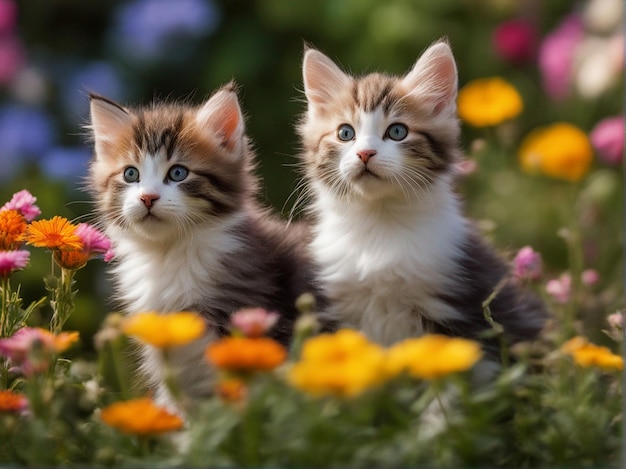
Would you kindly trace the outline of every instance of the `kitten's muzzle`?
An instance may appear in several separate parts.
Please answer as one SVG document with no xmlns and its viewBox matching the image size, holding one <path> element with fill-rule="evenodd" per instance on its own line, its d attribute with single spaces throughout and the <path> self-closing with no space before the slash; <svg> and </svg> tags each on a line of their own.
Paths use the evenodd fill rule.
<svg viewBox="0 0 626 469">
<path fill-rule="evenodd" d="M 145 206 L 149 209 L 153 206 L 156 201 L 160 198 L 160 196 L 156 194 L 144 194 L 140 196 L 140 199 Z"/>
<path fill-rule="evenodd" d="M 361 161 L 366 165 L 369 160 L 369 159 L 377 154 L 376 150 L 369 149 L 367 150 L 361 150 L 357 152 L 357 155 Z"/>
</svg>

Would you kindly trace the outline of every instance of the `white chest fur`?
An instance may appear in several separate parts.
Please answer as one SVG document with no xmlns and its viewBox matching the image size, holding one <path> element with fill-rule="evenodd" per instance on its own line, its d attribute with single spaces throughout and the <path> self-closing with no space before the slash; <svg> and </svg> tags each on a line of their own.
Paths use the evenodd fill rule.
<svg viewBox="0 0 626 469">
<path fill-rule="evenodd" d="M 340 319 L 344 326 L 356 328 L 362 331 L 372 340 L 386 345 L 423 333 L 420 316 L 439 321 L 458 317 L 458 313 L 436 297 L 436 293 L 445 291 L 450 282 L 450 273 L 455 270 L 459 246 L 464 235 L 465 222 L 460 213 L 456 199 L 447 186 L 434 189 L 427 197 L 413 202 L 401 201 L 384 201 L 364 204 L 354 203 L 348 207 L 322 191 L 318 191 L 317 207 L 319 220 L 311 247 L 316 260 L 320 263 L 322 282 L 331 302 L 331 314 Z"/>
<path fill-rule="evenodd" d="M 239 242 L 229 231 L 230 224 L 237 221 L 195 228 L 189 231 L 184 239 L 159 242 L 150 242 L 131 236 L 113 236 L 116 241 L 115 251 L 120 260 L 114 269 L 119 296 L 126 306 L 129 314 L 146 311 L 173 312 L 196 303 L 209 295 L 215 279 L 219 279 L 224 273 L 220 258 L 222 254 L 236 250 Z"/>
</svg>

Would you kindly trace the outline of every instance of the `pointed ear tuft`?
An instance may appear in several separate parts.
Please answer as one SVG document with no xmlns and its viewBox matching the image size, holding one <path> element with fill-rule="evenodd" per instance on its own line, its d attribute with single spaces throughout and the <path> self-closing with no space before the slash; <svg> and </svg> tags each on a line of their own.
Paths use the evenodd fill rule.
<svg viewBox="0 0 626 469">
<path fill-rule="evenodd" d="M 231 82 L 212 95 L 209 99 L 198 111 L 196 115 L 196 122 L 201 129 L 203 129 L 217 137 L 225 147 L 231 150 L 235 148 L 242 139 L 244 132 L 244 121 L 235 90 L 235 85 Z"/>
<path fill-rule="evenodd" d="M 402 85 L 408 93 L 417 95 L 432 107 L 433 113 L 438 113 L 444 110 L 454 111 L 456 107 L 456 101 L 458 81 L 456 64 L 450 47 L 446 41 L 439 41 L 429 47 L 416 62 L 412 70 L 402 79 Z"/>
<path fill-rule="evenodd" d="M 90 94 L 90 118 L 91 122 L 90 127 L 94 136 L 97 153 L 102 153 L 105 146 L 116 139 L 128 126 L 132 125 L 133 117 L 125 108 L 114 102 L 101 96 L 94 94 Z"/>
<path fill-rule="evenodd" d="M 305 52 L 302 66 L 305 92 L 308 101 L 312 104 L 323 104 L 331 100 L 337 90 L 350 84 L 350 79 L 332 60 L 322 53 L 309 47 Z"/>
</svg>

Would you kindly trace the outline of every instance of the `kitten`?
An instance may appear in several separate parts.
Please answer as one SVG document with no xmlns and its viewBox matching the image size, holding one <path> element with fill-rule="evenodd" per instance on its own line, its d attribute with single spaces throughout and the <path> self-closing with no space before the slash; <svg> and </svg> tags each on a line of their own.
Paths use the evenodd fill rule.
<svg viewBox="0 0 626 469">
<path fill-rule="evenodd" d="M 385 345 L 428 332 L 479 339 L 490 327 L 484 317 L 482 304 L 502 281 L 502 287 L 490 306 L 494 319 L 503 326 L 508 343 L 534 338 L 543 326 L 546 315 L 543 304 L 530 293 L 523 292 L 509 275 L 507 265 L 479 235 L 473 224 L 462 216 L 459 200 L 453 189 L 455 164 L 461 156 L 459 145 L 460 128 L 456 115 L 457 71 L 450 47 L 443 40 L 428 48 L 405 77 L 393 77 L 375 73 L 358 78 L 347 75 L 328 57 L 314 49 L 306 50 L 303 63 L 303 76 L 308 108 L 297 127 L 303 146 L 302 158 L 308 190 L 314 195 L 311 210 L 315 218 L 314 235 L 310 248 L 321 269 L 321 283 L 330 303 L 329 313 L 346 326 L 362 330 L 371 339 Z M 498 352 L 496 340 L 484 340 L 485 347 L 494 357 Z"/>
<path fill-rule="evenodd" d="M 231 313 L 245 307 L 261 307 L 281 313 L 280 319 L 269 335 L 285 345 L 289 343 L 297 313 L 295 301 L 304 292 L 318 293 L 313 282 L 313 268 L 305 253 L 307 231 L 302 226 L 286 225 L 273 218 L 255 202 L 257 182 L 253 172 L 253 152 L 244 131 L 244 121 L 233 84 L 220 89 L 201 106 L 159 103 L 144 107 L 126 108 L 98 95 L 91 95 L 91 128 L 95 145 L 95 154 L 90 166 L 88 185 L 95 196 L 98 214 L 113 243 L 117 262 L 112 270 L 117 298 L 128 315 L 145 311 L 170 312 L 188 310 L 200 312 L 206 319 L 209 330 L 204 337 L 190 345 L 173 350 L 169 357 L 180 387 L 192 399 L 209 393 L 212 373 L 202 357 L 208 342 L 227 333 Z M 156 351 L 147 346 L 142 349 L 141 369 L 160 402 L 171 403 L 163 384 L 164 368 Z"/>
</svg>

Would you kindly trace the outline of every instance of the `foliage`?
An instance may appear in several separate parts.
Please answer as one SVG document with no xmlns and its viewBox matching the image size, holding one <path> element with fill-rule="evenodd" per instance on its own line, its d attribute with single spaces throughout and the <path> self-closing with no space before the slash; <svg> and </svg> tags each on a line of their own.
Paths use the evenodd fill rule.
<svg viewBox="0 0 626 469">
<path fill-rule="evenodd" d="M 13 233 L 32 225 L 34 202 L 23 195 L 0 209 L 1 341 L 26 328 L 42 327 L 58 338 L 62 328 L 79 329 L 82 340 L 67 351 L 44 347 L 47 338 L 32 342 L 21 370 L 4 358 L 0 373 L 0 464 L 140 466 L 298 466 L 405 467 L 415 465 L 450 467 L 618 466 L 619 462 L 622 389 L 615 351 L 622 346 L 623 328 L 623 206 L 623 64 L 622 1 L 512 0 L 340 0 L 182 0 L 168 3 L 161 0 L 69 1 L 0 0 L 0 201 L 25 187 L 37 195 L 42 213 L 60 215 L 75 227 L 93 211 L 85 195 L 78 191 L 90 153 L 89 142 L 80 134 L 87 117 L 86 89 L 123 102 L 146 102 L 160 96 L 197 101 L 234 77 L 248 116 L 247 129 L 258 151 L 266 201 L 287 213 L 296 181 L 294 121 L 302 110 L 300 64 L 304 42 L 317 47 L 355 72 L 404 73 L 428 44 L 447 35 L 457 60 L 461 90 L 476 80 L 495 78 L 521 97 L 522 104 L 477 127 L 464 120 L 462 145 L 467 159 L 459 164 L 459 191 L 466 201 L 466 211 L 511 259 L 522 245 L 528 248 L 514 260 L 514 273 L 546 299 L 555 318 L 538 341 L 509 351 L 515 360 L 487 383 L 476 383 L 467 370 L 430 380 L 404 375 L 387 380 L 373 379 L 355 394 L 310 396 L 290 381 L 306 336 L 298 337 L 285 364 L 262 373 L 223 371 L 216 383 L 216 393 L 188 414 L 186 430 L 176 437 L 123 434 L 101 422 L 100 411 L 112 403 L 144 396 L 130 384 L 123 318 L 105 314 L 110 308 L 101 266 L 80 250 L 27 251 Z M 81 293 L 77 294 L 75 277 L 80 266 Z"/>
</svg>

